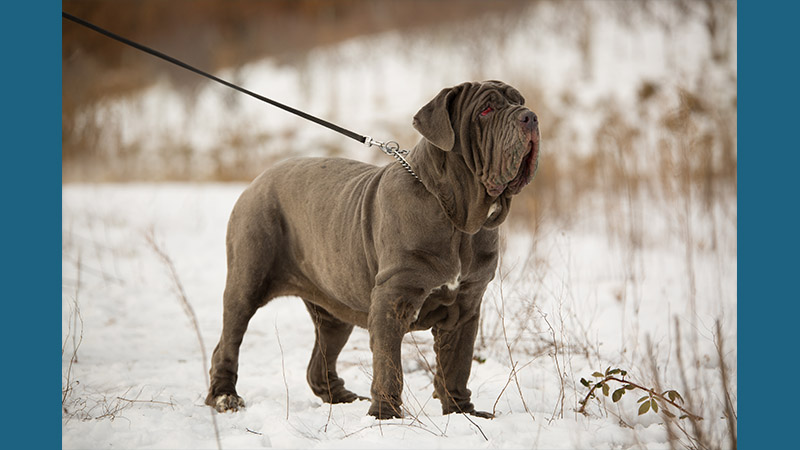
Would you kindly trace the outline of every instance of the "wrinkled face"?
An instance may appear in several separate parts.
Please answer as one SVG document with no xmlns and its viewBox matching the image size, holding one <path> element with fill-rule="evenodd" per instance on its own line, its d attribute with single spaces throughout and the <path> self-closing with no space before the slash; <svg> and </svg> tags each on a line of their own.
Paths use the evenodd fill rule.
<svg viewBox="0 0 800 450">
<path fill-rule="evenodd" d="M 462 130 L 469 130 L 471 137 L 462 136 L 462 142 L 467 142 L 471 149 L 463 148 L 466 152 L 472 150 L 476 174 L 483 184 L 488 195 L 496 197 L 502 194 L 515 195 L 533 179 L 538 168 L 539 146 L 539 132 L 537 116 L 523 105 L 524 99 L 516 89 L 501 82 L 486 82 L 463 91 L 462 105 L 469 106 L 462 111 Z"/>
<path fill-rule="evenodd" d="M 473 234 L 482 228 L 492 229 L 502 223 L 507 215 L 512 197 L 520 192 L 533 179 L 538 167 L 540 140 L 538 117 L 524 105 L 524 98 L 516 89 L 499 81 L 465 82 L 442 90 L 415 114 L 412 125 L 424 137 L 418 145 L 422 151 L 419 157 L 425 171 L 420 180 L 437 198 L 447 216 L 459 230 Z"/>
</svg>

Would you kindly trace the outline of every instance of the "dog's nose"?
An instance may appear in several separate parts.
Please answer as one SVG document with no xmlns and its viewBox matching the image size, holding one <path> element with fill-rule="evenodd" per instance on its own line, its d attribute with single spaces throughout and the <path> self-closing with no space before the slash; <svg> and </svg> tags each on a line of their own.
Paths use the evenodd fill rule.
<svg viewBox="0 0 800 450">
<path fill-rule="evenodd" d="M 530 111 L 526 111 L 520 114 L 519 119 L 524 129 L 532 131 L 538 126 L 538 118 L 534 112 Z"/>
</svg>

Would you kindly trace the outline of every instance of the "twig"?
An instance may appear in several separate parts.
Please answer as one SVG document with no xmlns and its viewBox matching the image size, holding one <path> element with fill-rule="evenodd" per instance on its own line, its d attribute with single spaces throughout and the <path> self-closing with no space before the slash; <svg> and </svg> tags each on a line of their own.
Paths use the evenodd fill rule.
<svg viewBox="0 0 800 450">
<path fill-rule="evenodd" d="M 73 351 L 68 364 L 64 388 L 62 388 L 62 410 L 67 413 L 66 403 L 69 396 L 73 389 L 73 383 L 71 379 L 73 364 L 78 361 L 77 353 L 83 338 L 84 323 L 80 312 L 79 301 L 79 293 L 81 285 L 81 279 L 82 267 L 80 253 L 77 260 L 77 278 L 74 299 L 73 298 L 74 309 L 71 314 L 70 320 L 68 320 L 68 336 L 66 337 L 62 346 L 62 357 L 64 352 L 69 338 L 69 334 L 72 334 L 73 346 Z M 78 337 L 77 324 L 80 320 L 80 332 Z"/>
<path fill-rule="evenodd" d="M 531 417 L 535 422 L 535 417 L 528 407 L 526 402 L 515 370 L 516 363 L 514 361 L 511 346 L 507 337 L 507 332 L 505 324 L 505 305 L 503 289 L 502 276 L 499 285 L 499 292 L 501 303 L 501 327 L 505 344 L 508 354 L 509 360 L 512 366 L 512 374 L 520 396 L 524 409 Z"/>
<path fill-rule="evenodd" d="M 686 396 L 686 401 L 689 406 L 694 405 L 692 390 L 689 386 L 686 375 L 686 369 L 683 362 L 682 351 L 682 341 L 680 329 L 680 323 L 677 317 L 675 317 L 676 339 L 675 337 L 676 347 L 676 359 L 678 362 L 679 368 L 679 372 Z M 691 421 L 694 432 L 694 437 L 681 428 L 687 436 L 695 442 L 696 446 L 704 448 L 708 448 L 708 443 L 705 438 L 705 434 L 703 428 L 698 421 Z"/>
<path fill-rule="evenodd" d="M 417 351 L 420 358 L 423 362 L 426 367 L 427 371 L 435 378 L 435 373 L 431 365 L 425 357 L 420 348 L 416 340 L 414 333 L 409 333 L 412 341 Z M 445 431 L 440 428 L 427 414 L 424 409 L 427 403 L 427 400 L 425 404 L 421 404 L 420 409 L 420 413 L 414 415 L 414 421 L 412 421 L 412 425 L 416 421 L 422 424 L 422 423 L 419 419 L 419 414 L 424 414 L 439 431 L 441 436 L 446 437 Z M 417 402 L 417 404 L 420 404 L 419 400 L 412 393 L 412 395 Z"/>
<path fill-rule="evenodd" d="M 484 439 L 488 442 L 488 438 L 487 437 L 480 426 L 473 421 L 468 415 L 468 414 L 460 410 L 460 414 L 467 419 L 470 423 L 476 427 L 481 434 Z"/>
<path fill-rule="evenodd" d="M 659 380 L 656 357 L 656 353 L 653 348 L 651 339 L 647 334 L 646 339 L 647 353 L 652 356 L 649 359 L 650 366 L 653 376 L 656 390 L 661 392 L 661 386 Z M 667 414 L 666 407 L 660 411 L 662 416 L 664 416 L 664 423 L 666 427 L 668 445 L 669 443 L 670 450 L 676 450 L 675 443 L 677 437 L 674 428 L 673 430 L 674 418 Z"/>
<path fill-rule="evenodd" d="M 81 331 L 83 328 L 83 321 L 81 315 L 78 301 L 79 297 L 79 292 L 81 285 L 82 262 L 81 255 L 79 252 L 77 263 L 77 280 L 76 284 L 74 302 L 76 313 L 73 317 L 73 325 L 75 330 L 77 330 L 77 319 L 80 318 L 81 322 Z M 79 347 L 79 343 L 76 339 L 76 334 L 73 332 L 73 346 L 74 350 L 71 362 L 78 362 L 77 349 Z M 82 330 L 79 341 L 82 342 Z"/>
<path fill-rule="evenodd" d="M 209 374 L 207 364 L 207 357 L 204 344 L 197 317 L 191 305 L 181 282 L 178 276 L 177 271 L 169 255 L 159 246 L 155 240 L 154 233 L 151 231 L 145 234 L 145 238 L 150 245 L 152 249 L 161 259 L 169 271 L 178 297 L 185 312 L 191 321 L 195 332 L 202 356 L 203 373 L 207 390 L 210 386 Z M 209 408 L 214 428 L 216 442 L 218 450 L 222 448 L 219 433 L 216 417 L 213 409 Z"/>
<path fill-rule="evenodd" d="M 507 388 L 510 384 L 513 378 L 513 374 L 515 373 L 516 367 L 516 363 L 512 367 L 510 372 L 506 383 L 500 392 L 493 405 L 492 412 L 493 415 L 496 415 L 496 408 L 499 401 L 502 396 Z"/>
<path fill-rule="evenodd" d="M 657 398 L 673 406 L 685 414 L 691 419 L 696 421 L 703 420 L 703 418 L 688 411 L 676 403 L 660 394 L 652 389 L 644 387 L 628 380 L 618 378 L 612 375 L 604 377 L 601 381 L 596 383 L 592 386 L 582 402 L 578 412 L 586 414 L 585 409 L 588 402 L 598 385 L 603 385 L 608 381 L 616 381 L 620 383 L 626 384 L 646 392 L 652 396 Z"/>
<path fill-rule="evenodd" d="M 510 372 L 506 383 L 496 399 L 493 405 L 492 412 L 493 415 L 496 415 L 496 408 L 499 401 L 505 391 L 510 384 L 514 377 L 514 374 L 522 370 L 534 362 L 534 360 L 530 360 L 518 369 L 516 367 L 519 362 L 516 361 Z"/>
<path fill-rule="evenodd" d="M 323 360 L 325 379 L 329 402 L 328 409 L 328 414 L 324 428 L 324 432 L 327 433 L 328 426 L 332 418 L 333 398 L 330 384 L 326 352 L 322 350 L 322 344 L 319 342 L 315 342 L 315 346 L 318 345 L 320 349 L 320 353 Z M 320 316 L 312 313 L 312 319 L 315 323 L 315 339 L 321 339 L 321 334 L 317 332 L 321 327 Z M 288 412 L 287 417 L 288 419 Z"/>
<path fill-rule="evenodd" d="M 286 377 L 285 367 L 284 354 L 283 348 L 281 343 L 276 320 L 275 325 L 275 330 L 278 344 L 280 351 L 281 356 L 281 360 L 282 372 L 286 395 L 286 420 L 290 419 L 289 418 L 289 390 L 288 383 Z"/>
<path fill-rule="evenodd" d="M 729 393 L 729 384 L 725 361 L 723 355 L 723 340 L 719 318 L 716 323 L 716 330 L 717 338 L 716 347 L 719 359 L 722 385 L 725 401 L 726 416 L 731 447 L 734 450 L 737 448 L 736 416 Z"/>
<path fill-rule="evenodd" d="M 116 396 L 117 400 L 124 401 L 132 403 L 147 403 L 160 404 L 167 405 L 174 408 L 175 404 L 170 401 L 170 402 L 159 401 L 155 400 L 147 400 L 129 399 L 121 397 L 117 397 Z"/>
<path fill-rule="evenodd" d="M 400 426 L 412 428 L 417 428 L 427 432 L 435 436 L 439 436 L 435 432 L 420 425 L 411 423 L 410 424 L 402 423 L 394 423 L 388 422 L 384 424 L 385 420 L 377 420 L 375 424 L 363 427 L 354 431 L 350 433 L 346 433 L 343 437 L 346 438 L 350 437 L 362 431 L 372 428 L 378 427 L 383 437 L 382 430 L 382 426 Z"/>
<path fill-rule="evenodd" d="M 540 311 L 542 317 L 549 329 L 553 340 L 554 352 L 553 357 L 560 383 L 560 390 L 561 418 L 563 418 L 563 412 L 565 397 L 565 390 L 564 379 L 558 360 L 558 345 L 554 330 L 547 317 L 547 315 Z M 556 416 L 559 402 L 556 402 L 553 413 L 548 423 L 552 423 Z"/>
<path fill-rule="evenodd" d="M 459 414 L 463 415 L 466 419 L 476 427 L 486 441 L 488 441 L 487 437 L 480 426 L 475 423 L 464 411 L 461 411 L 459 406 Z M 444 402 L 449 400 L 447 399 L 452 399 L 452 397 L 448 390 L 446 386 L 446 381 L 442 373 L 442 386 L 445 391 L 446 398 L 440 399 L 440 401 Z M 431 366 L 428 362 L 426 358 L 422 355 L 420 350 L 418 346 L 417 349 L 422 357 L 422 358 L 426 365 L 428 370 L 436 376 Z M 435 422 L 431 422 L 438 428 L 441 433 L 441 436 L 445 436 L 445 432 L 440 429 L 435 424 Z M 412 334 L 412 339 L 417 346 L 416 341 Z M 419 418 L 415 416 L 415 421 Z M 424 408 L 422 412 L 424 414 Z"/>
</svg>

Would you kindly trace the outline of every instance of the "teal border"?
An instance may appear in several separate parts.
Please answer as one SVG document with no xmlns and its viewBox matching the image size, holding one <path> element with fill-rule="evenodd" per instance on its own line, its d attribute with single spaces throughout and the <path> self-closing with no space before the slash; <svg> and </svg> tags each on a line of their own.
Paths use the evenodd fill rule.
<svg viewBox="0 0 800 450">
<path fill-rule="evenodd" d="M 783 374 L 791 374 L 798 340 L 794 333 L 799 295 L 790 285 L 799 275 L 798 250 L 798 164 L 800 119 L 798 97 L 797 4 L 791 3 L 738 2 L 739 117 L 738 122 L 739 175 L 738 206 L 739 223 L 738 306 L 738 389 L 739 445 L 743 448 L 780 448 L 795 423 L 790 390 L 779 394 Z M 6 411 L 9 448 L 34 446 L 52 448 L 60 444 L 61 417 L 55 388 L 60 384 L 60 245 L 61 165 L 60 152 L 61 68 L 60 64 L 61 14 L 50 2 L 11 2 L 4 7 L 6 22 L 0 29 L 3 39 L 3 142 L 2 187 L 4 203 L 2 224 L 6 268 L 3 272 L 5 306 L 3 386 L 10 388 Z"/>
<path fill-rule="evenodd" d="M 10 448 L 60 448 L 61 411 L 58 405 L 61 370 L 60 358 L 61 264 L 60 252 L 61 220 L 61 17 L 53 2 L 10 2 L 3 6 L 4 23 L 0 30 L 3 44 L 2 69 L 2 159 L 0 166 L 2 189 L 2 226 L 4 265 L 2 272 L 3 326 L 2 385 L 9 403 L 5 407 L 4 446 Z"/>
<path fill-rule="evenodd" d="M 800 80 L 797 25 L 798 4 L 794 2 L 738 2 L 738 23 L 738 209 L 738 443 L 741 448 L 788 448 L 796 446 L 796 439 L 788 440 L 797 423 L 790 391 L 781 390 L 782 380 L 792 376 L 798 353 L 796 329 L 799 295 L 793 283 L 799 280 L 798 244 L 800 201 L 798 197 L 798 166 L 800 118 L 798 92 Z"/>
</svg>

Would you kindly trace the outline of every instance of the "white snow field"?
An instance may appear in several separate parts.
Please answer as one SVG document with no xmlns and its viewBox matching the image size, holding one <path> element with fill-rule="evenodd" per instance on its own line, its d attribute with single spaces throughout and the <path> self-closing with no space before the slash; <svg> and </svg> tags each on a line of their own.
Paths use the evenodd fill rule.
<svg viewBox="0 0 800 450">
<path fill-rule="evenodd" d="M 566 27 L 564 9 L 543 1 L 521 15 L 509 33 L 459 46 L 449 36 L 472 34 L 472 23 L 411 36 L 389 32 L 314 50 L 299 67 L 267 59 L 218 76 L 235 79 L 248 88 L 378 139 L 395 138 L 406 148 L 419 138 L 411 126 L 411 116 L 441 88 L 472 79 L 498 79 L 525 86 L 530 106 L 539 114 L 544 135 L 540 172 L 527 190 L 544 189 L 549 161 L 558 161 L 558 175 L 568 179 L 529 215 L 522 199 L 511 206 L 513 216 L 501 228 L 503 251 L 500 267 L 484 298 L 481 323 L 469 385 L 476 408 L 497 413 L 494 420 L 442 414 L 439 401 L 432 398 L 432 338 L 429 331 L 406 335 L 403 348 L 405 418 L 380 421 L 367 416 L 368 402 L 330 406 L 313 395 L 304 378 L 314 339 L 313 324 L 299 298 L 279 298 L 260 310 L 252 320 L 242 346 L 237 390 L 248 406 L 238 413 L 218 414 L 205 405 L 207 359 L 219 338 L 226 267 L 224 241 L 228 215 L 246 183 L 214 183 L 215 163 L 242 156 L 225 151 L 226 139 L 245 130 L 270 139 L 254 138 L 253 159 L 241 159 L 254 168 L 286 156 L 335 154 L 380 164 L 394 163 L 383 154 L 255 101 L 239 99 L 223 87 L 207 85 L 188 104 L 163 81 L 137 95 L 104 103 L 85 113 L 102 119 L 97 144 L 114 159 L 122 147 L 141 149 L 135 160 L 119 160 L 118 172 L 153 173 L 152 179 L 170 179 L 171 146 L 194 149 L 185 161 L 191 183 L 67 183 L 62 188 L 62 448 L 217 448 L 216 427 L 222 448 L 535 448 L 547 449 L 730 448 L 729 417 L 735 422 L 737 395 L 737 203 L 735 179 L 703 191 L 700 171 L 688 185 L 679 176 L 711 127 L 736 126 L 736 22 L 726 29 L 734 52 L 725 62 L 712 64 L 703 14 L 681 17 L 670 1 L 649 4 L 663 22 L 639 22 L 640 15 L 609 14 L 606 2 L 583 2 L 589 32 Z M 663 392 L 674 388 L 686 402 L 675 401 L 704 420 L 670 420 L 662 411 L 638 414 L 643 392 L 635 388 L 617 402 L 601 394 L 577 412 L 589 389 L 580 382 L 608 368 L 627 370 L 626 380 Z M 366 330 L 356 328 L 339 359 L 339 372 L 349 390 L 368 396 L 372 370 Z M 684 140 L 664 130 L 671 113 L 686 107 L 685 91 L 702 93 L 707 105 L 733 101 L 733 115 L 700 114 Z M 595 171 L 596 180 L 575 179 L 578 161 L 601 148 L 596 160 L 613 168 Z M 659 87 L 646 103 L 640 99 L 645 81 Z M 196 315 L 201 344 L 182 296 Z M 606 136 L 598 131 L 611 116 L 616 117 Z M 574 49 L 584 37 L 588 42 L 585 55 Z M 625 135 L 636 143 L 623 152 Z M 609 381 L 612 394 L 622 384 Z"/>
<path fill-rule="evenodd" d="M 262 447 L 291 448 L 669 448 L 663 418 L 652 413 L 637 415 L 636 395 L 623 396 L 619 403 L 591 401 L 586 416 L 575 412 L 588 390 L 578 381 L 610 366 L 628 370 L 628 378 L 652 388 L 656 382 L 650 363 L 655 362 L 662 391 L 670 387 L 693 399 L 714 442 L 725 442 L 726 428 L 714 322 L 721 319 L 725 358 L 735 403 L 736 363 L 736 198 L 731 197 L 712 213 L 716 216 L 716 251 L 711 248 L 705 211 L 695 211 L 692 270 L 695 274 L 695 306 L 687 283 L 686 244 L 676 217 L 655 205 L 641 212 L 647 219 L 640 250 L 632 250 L 608 238 L 602 209 L 588 207 L 569 228 L 546 227 L 534 235 L 504 228 L 505 250 L 500 270 L 485 296 L 476 356 L 469 385 L 477 408 L 498 413 L 495 420 L 441 414 L 440 403 L 432 397 L 432 340 L 429 331 L 407 335 L 403 349 L 407 418 L 379 422 L 366 415 L 368 402 L 329 406 L 314 396 L 305 381 L 305 369 L 313 343 L 313 326 L 299 298 L 279 298 L 260 310 L 252 321 L 242 347 L 238 388 L 248 405 L 243 412 L 215 415 L 223 448 Z M 225 276 L 224 233 L 229 212 L 244 184 L 133 184 L 129 185 L 70 185 L 63 188 L 63 321 L 65 382 L 68 386 L 63 427 L 63 448 L 210 448 L 216 446 L 211 410 L 202 404 L 207 390 L 200 348 L 191 323 L 180 302 L 170 270 L 148 242 L 148 234 L 173 262 L 177 277 L 196 314 L 206 353 L 211 353 L 221 330 L 221 298 Z M 339 371 L 349 389 L 368 396 L 371 370 L 367 331 L 357 328 L 340 356 Z M 673 317 L 681 321 L 686 387 L 681 382 Z M 69 364 L 76 344 L 77 361 Z"/>
</svg>

